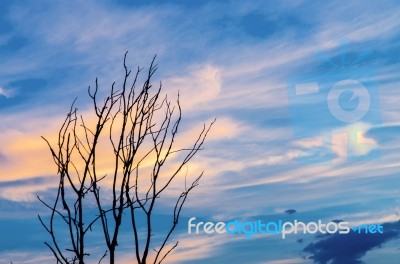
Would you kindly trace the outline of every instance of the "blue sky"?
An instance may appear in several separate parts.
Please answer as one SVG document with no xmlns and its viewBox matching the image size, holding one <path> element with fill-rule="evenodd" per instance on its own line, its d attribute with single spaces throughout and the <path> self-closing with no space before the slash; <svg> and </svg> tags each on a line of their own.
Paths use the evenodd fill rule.
<svg viewBox="0 0 400 264">
<path fill-rule="evenodd" d="M 127 60 L 130 67 L 147 67 L 156 53 L 159 68 L 155 79 L 162 80 L 165 91 L 174 96 L 180 91 L 184 116 L 182 134 L 185 143 L 201 128 L 201 124 L 217 118 L 217 122 L 208 139 L 205 150 L 201 151 L 190 168 L 194 174 L 200 169 L 206 170 L 200 186 L 193 192 L 184 209 L 180 228 L 174 238 L 182 241 L 169 263 L 379 263 L 396 263 L 400 256 L 400 229 L 398 223 L 400 216 L 399 140 L 400 120 L 399 90 L 400 78 L 400 5 L 395 1 L 251 1 L 186 1 L 90 0 L 86 1 L 4 1 L 0 8 L 0 231 L 0 263 L 43 263 L 52 257 L 42 242 L 48 238 L 37 220 L 37 214 L 46 215 L 46 211 L 35 198 L 37 194 L 50 199 L 56 186 L 56 177 L 50 154 L 40 136 L 53 137 L 75 97 L 82 113 L 88 112 L 87 88 L 98 76 L 101 90 L 106 91 L 115 80 L 120 85 L 123 71 L 122 62 L 125 51 L 129 51 Z M 383 223 L 389 232 L 379 237 L 295 235 L 285 240 L 272 236 L 257 236 L 249 240 L 241 236 L 187 235 L 185 223 L 191 216 L 212 221 L 239 219 L 275 219 L 312 221 L 341 219 L 353 223 Z M 370 91 L 370 104 L 367 113 L 355 121 L 343 122 L 332 116 L 328 106 L 330 88 L 343 80 L 356 80 Z M 306 97 L 297 97 L 296 84 L 318 83 L 319 93 Z M 352 93 L 343 95 L 337 100 L 351 112 L 363 101 L 362 96 L 354 99 Z M 121 247 L 122 262 L 129 259 L 131 247 Z M 343 147 L 343 135 L 347 136 L 347 148 Z M 290 209 L 296 210 L 292 215 L 284 212 Z M 353 250 L 343 250 L 344 244 Z"/>
</svg>

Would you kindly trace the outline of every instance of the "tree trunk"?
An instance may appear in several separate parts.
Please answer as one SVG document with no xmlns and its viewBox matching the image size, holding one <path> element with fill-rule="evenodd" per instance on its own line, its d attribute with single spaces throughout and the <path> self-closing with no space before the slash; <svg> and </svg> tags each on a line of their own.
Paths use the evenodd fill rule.
<svg viewBox="0 0 400 264">
<path fill-rule="evenodd" d="M 114 249 L 111 250 L 110 248 L 110 264 L 114 264 L 114 263 L 115 253 L 114 255 L 115 251 Z"/>
</svg>

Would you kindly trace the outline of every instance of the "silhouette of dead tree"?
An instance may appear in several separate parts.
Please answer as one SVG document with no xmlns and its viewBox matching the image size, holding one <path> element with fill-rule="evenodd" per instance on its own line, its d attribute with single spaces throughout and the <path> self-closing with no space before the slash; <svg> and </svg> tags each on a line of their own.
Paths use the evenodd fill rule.
<svg viewBox="0 0 400 264">
<path fill-rule="evenodd" d="M 116 89 L 116 83 L 112 84 L 110 93 L 103 101 L 99 99 L 99 86 L 97 78 L 94 88 L 89 87 L 88 91 L 93 107 L 94 119 L 86 120 L 78 112 L 74 102 L 59 131 L 56 144 L 52 145 L 49 140 L 43 138 L 49 146 L 54 162 L 58 167 L 59 183 L 54 201 L 49 203 L 37 197 L 51 212 L 47 222 L 39 215 L 39 220 L 51 237 L 51 242 L 45 242 L 53 254 L 58 263 L 83 263 L 88 255 L 87 236 L 95 225 L 99 226 L 105 242 L 106 248 L 99 257 L 99 263 L 107 257 L 110 263 L 115 263 L 119 235 L 124 217 L 128 219 L 132 228 L 132 234 L 136 260 L 138 264 L 161 263 L 179 243 L 168 244 L 172 234 L 177 226 L 181 211 L 189 194 L 198 184 L 203 172 L 188 183 L 186 177 L 184 189 L 173 204 L 172 221 L 165 233 L 162 240 L 157 243 L 152 240 L 156 203 L 176 178 L 182 175 L 183 169 L 202 147 L 206 137 L 215 120 L 209 126 L 205 125 L 190 147 L 175 148 L 178 131 L 182 118 L 179 94 L 175 103 L 171 102 L 166 95 L 162 96 L 161 84 L 155 89 L 150 81 L 157 69 L 153 58 L 142 85 L 138 87 L 139 79 L 143 70 L 138 67 L 131 81 L 131 72 L 126 65 L 127 52 L 124 57 L 124 78 L 120 89 Z M 108 143 L 110 152 L 107 157 L 107 161 L 111 160 L 113 165 L 104 174 L 104 146 Z M 60 237 L 61 224 L 67 229 L 68 236 Z M 88 212 L 90 207 L 98 211 L 93 217 Z M 62 248 L 66 240 L 69 245 L 67 249 Z M 144 226 L 139 219 L 142 215 L 144 219 Z"/>
</svg>

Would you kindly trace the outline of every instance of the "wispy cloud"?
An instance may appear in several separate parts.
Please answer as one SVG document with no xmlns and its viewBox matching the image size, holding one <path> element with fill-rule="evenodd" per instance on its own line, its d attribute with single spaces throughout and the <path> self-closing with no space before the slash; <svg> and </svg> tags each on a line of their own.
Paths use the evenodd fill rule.
<svg viewBox="0 0 400 264">
<path fill-rule="evenodd" d="M 6 88 L 0 87 L 0 88 L 0 96 L 3 96 L 7 98 L 9 98 L 14 94 L 9 90 L 4 89 Z"/>
<path fill-rule="evenodd" d="M 41 1 L 37 4 L 7 4 L 7 14 L 1 17 L 6 33 L 0 30 L 0 48 L 12 45 L 13 52 L 0 52 L 0 77 L 2 81 L 0 89 L 0 181 L 1 197 L 9 201 L 32 202 L 36 193 L 46 193 L 54 186 L 49 177 L 55 173 L 50 154 L 40 136 L 54 137 L 67 109 L 75 96 L 79 96 L 80 109 L 85 116 L 89 107 L 85 95 L 87 87 L 98 76 L 102 94 L 115 80 L 120 86 L 123 53 L 129 49 L 128 66 L 146 66 L 156 52 L 159 69 L 155 82 L 162 81 L 163 87 L 172 97 L 180 91 L 184 117 L 187 122 L 180 133 L 182 146 L 187 145 L 202 127 L 201 123 L 218 118 L 204 149 L 187 170 L 194 175 L 205 169 L 201 184 L 190 199 L 188 212 L 195 214 L 206 214 L 213 218 L 262 215 L 280 212 L 292 208 L 313 216 L 321 215 L 376 220 L 391 216 L 399 194 L 394 187 L 395 176 L 400 165 L 395 134 L 399 123 L 398 86 L 400 78 L 398 62 L 398 7 L 393 0 L 378 4 L 354 2 L 341 3 L 281 2 L 271 3 L 260 0 L 249 2 L 227 1 L 199 1 L 181 2 L 172 0 L 158 3 L 128 3 L 105 1 L 65 2 Z M 376 51 L 364 63 L 376 67 L 383 124 L 378 128 L 364 122 L 338 128 L 327 126 L 317 134 L 318 138 L 299 141 L 293 137 L 286 88 L 288 79 L 299 74 L 315 74 L 327 68 L 315 53 L 320 51 L 337 60 L 343 50 L 339 43 L 342 38 L 348 40 L 346 50 L 349 61 L 363 51 L 371 48 Z M 231 246 L 228 240 L 213 241 L 204 237 L 196 239 L 183 237 L 182 248 L 173 256 L 173 261 L 187 263 L 195 257 L 199 262 L 211 252 L 221 252 Z M 307 157 L 332 154 L 337 162 L 328 166 L 300 166 L 297 159 Z M 356 136 L 358 142 L 350 141 L 346 151 L 339 140 L 327 143 L 323 139 L 340 132 L 350 133 L 361 130 Z M 365 162 L 349 162 L 347 158 L 369 154 L 379 148 L 382 152 L 381 159 Z M 301 259 L 294 252 L 289 256 L 278 255 L 268 263 L 301 263 Z M 14 47 L 11 39 L 20 37 L 25 40 Z M 369 202 L 372 207 L 367 210 L 355 205 Z M 103 170 L 107 171 L 110 162 L 104 159 Z M 379 212 L 379 218 L 371 218 L 371 211 Z M 22 80 L 29 80 L 15 89 L 14 85 Z M 177 180 L 177 188 L 170 194 L 175 195 L 182 182 Z M 44 85 L 34 85 L 32 80 L 40 80 Z M 315 119 L 323 118 L 315 108 Z M 22 261 L 33 256 L 27 255 L 16 259 Z M 263 255 L 265 250 L 253 254 Z M 31 263 L 41 263 L 33 258 Z"/>
</svg>

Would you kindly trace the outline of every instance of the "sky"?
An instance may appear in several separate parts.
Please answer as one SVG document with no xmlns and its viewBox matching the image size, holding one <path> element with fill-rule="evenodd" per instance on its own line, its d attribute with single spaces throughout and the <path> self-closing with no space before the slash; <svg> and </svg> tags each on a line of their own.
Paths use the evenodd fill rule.
<svg viewBox="0 0 400 264">
<path fill-rule="evenodd" d="M 98 78 L 101 93 L 108 91 L 115 80 L 119 86 L 123 77 L 123 56 L 128 50 L 127 65 L 132 68 L 147 67 L 155 55 L 158 66 L 154 82 L 162 81 L 164 91 L 173 97 L 180 93 L 183 116 L 180 139 L 188 144 L 201 129 L 203 124 L 217 119 L 202 150 L 188 167 L 190 176 L 204 170 L 200 185 L 191 193 L 182 213 L 180 224 L 173 238 L 180 241 L 179 246 L 164 263 L 215 263 L 340 263 L 395 264 L 400 256 L 400 155 L 399 151 L 400 113 L 400 6 L 397 1 L 270 1 L 150 0 L 40 1 L 2 1 L 0 8 L 0 263 L 52 263 L 51 251 L 42 243 L 50 239 L 38 221 L 37 214 L 45 216 L 49 213 L 35 196 L 51 200 L 57 187 L 57 173 L 47 146 L 41 137 L 54 138 L 74 99 L 82 113 L 88 113 L 91 108 L 86 89 Z M 267 221 L 347 221 L 353 226 L 361 224 L 382 224 L 385 232 L 380 235 L 350 233 L 346 235 L 293 234 L 284 239 L 276 235 L 259 234 L 249 239 L 242 235 L 216 234 L 187 234 L 187 220 L 194 216 L 199 221 L 249 221 L 260 219 Z M 133 263 L 132 246 L 119 247 L 119 263 Z M 158 222 L 168 221 L 168 204 L 179 189 L 173 189 L 162 207 Z M 121 241 L 128 240 L 129 230 L 125 229 Z"/>
</svg>

